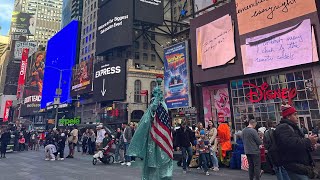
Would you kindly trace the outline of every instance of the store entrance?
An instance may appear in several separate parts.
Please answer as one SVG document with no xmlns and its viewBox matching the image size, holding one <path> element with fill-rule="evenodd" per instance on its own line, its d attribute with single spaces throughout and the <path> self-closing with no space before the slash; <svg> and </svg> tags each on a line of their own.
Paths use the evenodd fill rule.
<svg viewBox="0 0 320 180">
<path fill-rule="evenodd" d="M 301 115 L 297 116 L 299 117 L 299 126 L 301 129 L 303 125 L 309 132 L 312 131 L 312 126 L 313 128 L 312 124 L 311 117 L 310 115 Z"/>
</svg>

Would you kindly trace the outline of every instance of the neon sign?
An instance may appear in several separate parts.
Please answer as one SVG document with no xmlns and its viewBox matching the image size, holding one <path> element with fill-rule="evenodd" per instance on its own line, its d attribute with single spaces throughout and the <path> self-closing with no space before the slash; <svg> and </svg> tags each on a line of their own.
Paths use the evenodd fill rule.
<svg viewBox="0 0 320 180">
<path fill-rule="evenodd" d="M 244 83 L 243 86 L 248 86 L 253 88 L 250 88 L 250 91 L 246 96 L 252 104 L 253 103 L 257 103 L 263 100 L 268 101 L 266 100 L 282 99 L 288 99 L 289 103 L 293 101 L 291 100 L 296 97 L 297 93 L 297 92 L 296 88 L 290 88 L 278 89 L 274 90 L 268 89 L 270 85 L 267 83 L 263 83 L 260 87 L 256 85 L 249 83 Z M 256 89 L 255 90 L 255 91 L 252 90 Z"/>
</svg>

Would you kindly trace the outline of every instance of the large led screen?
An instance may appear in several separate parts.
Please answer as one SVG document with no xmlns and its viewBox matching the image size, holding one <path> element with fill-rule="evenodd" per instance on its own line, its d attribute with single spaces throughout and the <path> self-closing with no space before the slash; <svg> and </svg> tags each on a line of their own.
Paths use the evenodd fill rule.
<svg viewBox="0 0 320 180">
<path fill-rule="evenodd" d="M 164 13 L 163 0 L 135 0 L 135 13 L 134 11 L 135 16 L 135 20 L 141 21 L 149 23 L 157 24 L 162 25 L 163 23 L 164 17 Z"/>
<path fill-rule="evenodd" d="M 123 46 L 132 45 L 133 21 L 133 0 L 110 0 L 104 5 L 98 9 L 97 31 L 96 48 L 96 55 L 103 55 L 107 51 L 113 48 Z"/>
<path fill-rule="evenodd" d="M 78 51 L 77 52 L 78 47 L 79 27 L 79 22 L 74 20 L 70 23 L 64 28 L 60 31 L 48 41 L 47 52 L 45 67 L 43 85 L 42 97 L 41 104 L 41 108 L 45 108 L 45 107 L 53 102 L 56 95 L 56 90 L 59 86 L 59 81 L 62 90 L 60 103 L 67 103 L 70 99 L 70 91 L 72 76 L 72 68 L 74 65 L 77 57 Z M 61 78 L 59 77 L 61 73 Z"/>
</svg>

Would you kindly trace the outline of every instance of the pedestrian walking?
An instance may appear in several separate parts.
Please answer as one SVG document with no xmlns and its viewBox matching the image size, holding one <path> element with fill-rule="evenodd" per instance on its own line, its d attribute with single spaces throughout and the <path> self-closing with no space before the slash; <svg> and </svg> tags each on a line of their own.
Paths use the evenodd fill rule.
<svg viewBox="0 0 320 180">
<path fill-rule="evenodd" d="M 217 130 L 217 129 L 214 124 L 212 120 L 211 119 L 208 123 L 207 132 L 208 138 L 210 142 L 210 161 L 212 165 L 212 170 L 215 171 L 219 171 L 219 167 L 218 162 L 219 164 L 217 157 L 218 147 Z"/>
<path fill-rule="evenodd" d="M 119 163 L 120 162 L 119 158 L 120 154 L 120 149 L 122 145 L 123 147 L 123 143 L 122 132 L 120 128 L 117 128 L 116 133 L 115 142 L 116 146 L 115 155 L 115 163 Z"/>
<path fill-rule="evenodd" d="M 65 158 L 74 158 L 74 153 L 75 147 L 78 141 L 78 130 L 76 125 L 74 125 L 73 129 L 70 133 L 70 136 L 68 137 L 69 151 L 69 155 Z"/>
<path fill-rule="evenodd" d="M 275 134 L 276 143 L 278 147 L 282 165 L 283 165 L 287 172 L 291 180 L 307 180 L 310 178 L 314 178 L 318 175 L 314 171 L 314 165 L 311 153 L 317 143 L 318 139 L 315 135 L 308 135 L 306 139 L 305 136 L 298 126 L 299 122 L 296 109 L 288 104 L 283 103 L 281 109 L 283 118 L 280 122 L 280 124 L 276 127 Z"/>
<path fill-rule="evenodd" d="M 210 149 L 211 145 L 208 138 L 206 136 L 205 130 L 201 130 L 200 132 L 200 136 L 198 140 L 197 139 L 196 151 L 196 155 L 198 155 L 201 161 L 201 164 L 200 164 L 206 175 L 208 176 L 210 175 L 208 169 L 208 165 L 211 160 L 210 157 Z"/>
<path fill-rule="evenodd" d="M 128 123 L 123 123 L 122 126 L 124 130 L 123 133 L 124 146 L 125 162 L 121 163 L 121 165 L 124 165 L 131 166 L 131 158 L 128 154 L 127 151 L 129 147 L 132 137 L 132 132 L 131 127 L 126 124 Z"/>
<path fill-rule="evenodd" d="M 59 156 L 58 160 L 64 160 L 64 153 L 66 141 L 66 138 L 65 133 L 61 133 L 60 138 L 59 136 L 57 147 Z"/>
<path fill-rule="evenodd" d="M 1 158 L 6 158 L 6 153 L 7 145 L 9 144 L 11 137 L 11 133 L 7 130 L 9 129 L 4 129 L 4 130 L 1 135 L 0 142 L 1 140 Z"/>
<path fill-rule="evenodd" d="M 88 141 L 89 137 L 88 139 L 89 133 L 89 129 L 86 129 L 82 136 L 82 154 L 86 154 L 88 151 Z"/>
<path fill-rule="evenodd" d="M 179 151 L 181 150 L 183 158 L 182 162 L 183 166 L 183 173 L 186 173 L 189 168 L 190 163 L 192 159 L 193 154 L 192 145 L 194 145 L 195 138 L 194 134 L 190 128 L 187 125 L 186 121 L 182 121 L 181 126 L 176 132 L 176 136 L 177 150 Z"/>
<path fill-rule="evenodd" d="M 242 138 L 243 140 L 245 153 L 247 157 L 249 166 L 249 179 L 251 180 L 255 179 L 256 180 L 260 180 L 261 170 L 261 160 L 260 151 L 259 147 L 262 143 L 257 131 L 255 129 L 257 123 L 256 121 L 252 119 L 253 120 L 249 120 L 249 124 L 247 127 L 243 129 L 242 134 Z"/>
<path fill-rule="evenodd" d="M 88 152 L 90 155 L 94 155 L 95 148 L 96 144 L 95 146 L 95 141 L 96 137 L 93 129 L 91 129 L 89 130 L 88 141 Z"/>
</svg>

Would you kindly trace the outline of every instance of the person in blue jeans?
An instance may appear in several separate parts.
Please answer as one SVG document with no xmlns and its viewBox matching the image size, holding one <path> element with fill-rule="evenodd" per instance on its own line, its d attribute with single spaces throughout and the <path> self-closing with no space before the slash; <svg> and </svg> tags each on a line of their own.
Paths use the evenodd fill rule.
<svg viewBox="0 0 320 180">
<path fill-rule="evenodd" d="M 124 144 L 125 158 L 125 162 L 120 165 L 124 165 L 131 166 L 131 157 L 127 155 L 128 150 L 132 137 L 132 131 L 131 127 L 126 124 L 128 123 L 123 123 L 122 127 L 123 127 L 124 130 L 122 135 L 123 137 Z"/>
<path fill-rule="evenodd" d="M 207 176 L 209 176 L 208 165 L 208 164 L 211 160 L 210 155 L 210 148 L 211 146 L 209 141 L 206 136 L 206 134 L 204 130 L 201 130 L 200 133 L 200 137 L 197 141 L 196 149 L 197 149 L 196 155 L 199 155 L 200 160 L 201 164 L 201 166 Z"/>
<path fill-rule="evenodd" d="M 183 167 L 183 173 L 186 173 L 189 168 L 190 163 L 192 159 L 193 152 L 192 147 L 193 142 L 194 144 L 195 138 L 195 134 L 187 125 L 186 121 L 183 121 L 181 124 L 180 128 L 176 131 L 176 139 L 177 149 L 178 151 L 181 150 L 183 159 L 182 161 Z"/>
</svg>

